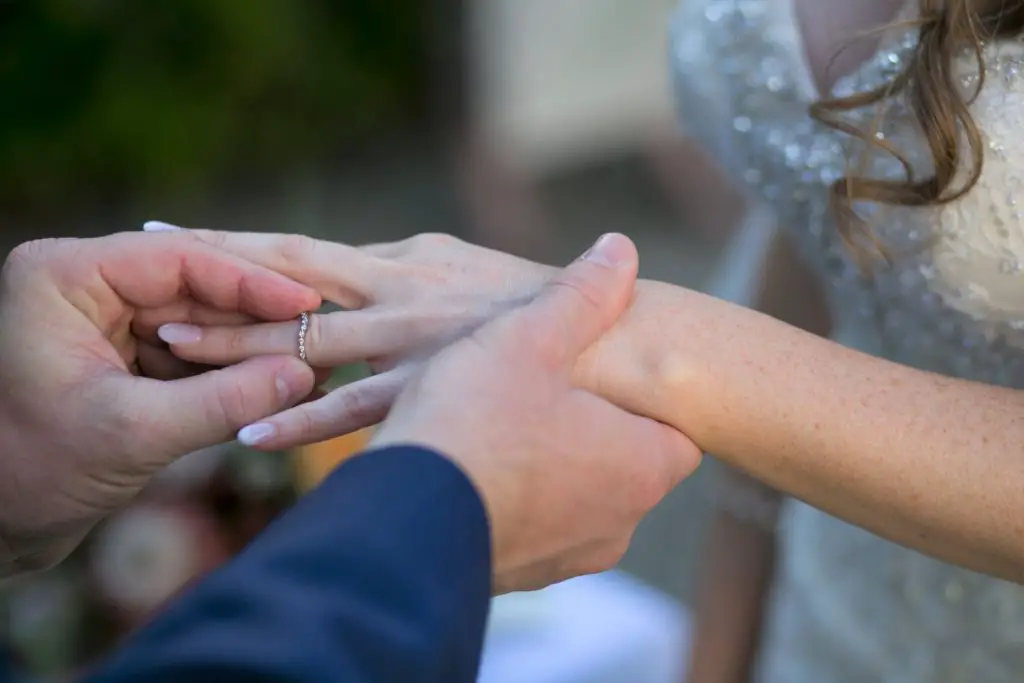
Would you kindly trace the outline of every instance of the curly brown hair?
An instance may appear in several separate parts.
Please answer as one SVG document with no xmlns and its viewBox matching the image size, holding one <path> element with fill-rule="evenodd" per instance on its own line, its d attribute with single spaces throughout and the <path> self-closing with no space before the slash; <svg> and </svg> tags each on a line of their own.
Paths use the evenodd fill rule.
<svg viewBox="0 0 1024 683">
<path fill-rule="evenodd" d="M 986 67 L 982 52 L 984 41 L 1017 37 L 1024 33 L 1024 0 L 920 0 L 919 18 L 905 25 L 918 31 L 918 41 L 904 68 L 889 82 L 873 90 L 841 98 L 824 98 L 810 107 L 811 116 L 823 124 L 864 141 L 870 149 L 879 149 L 895 158 L 903 167 L 905 178 L 901 180 L 885 180 L 866 176 L 866 154 L 859 170 L 850 172 L 831 186 L 832 202 L 840 233 L 853 253 L 864 263 L 869 256 L 889 258 L 888 253 L 853 210 L 854 202 L 864 201 L 893 206 L 912 207 L 942 205 L 963 197 L 977 182 L 983 170 L 983 146 L 981 133 L 971 115 L 969 106 L 984 84 Z M 905 93 L 908 104 L 930 149 L 935 172 L 928 178 L 917 178 L 907 156 L 872 130 L 863 130 L 843 118 L 843 113 L 878 104 L 900 93 Z M 979 72 L 974 95 L 965 97 L 954 69 L 954 58 L 964 47 L 976 54 Z M 965 165 L 968 171 L 965 181 L 953 181 Z"/>
</svg>

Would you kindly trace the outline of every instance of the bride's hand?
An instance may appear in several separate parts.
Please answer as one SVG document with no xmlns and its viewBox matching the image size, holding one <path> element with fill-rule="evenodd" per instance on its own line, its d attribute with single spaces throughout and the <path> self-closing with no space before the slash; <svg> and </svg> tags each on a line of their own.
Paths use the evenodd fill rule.
<svg viewBox="0 0 1024 683">
<path fill-rule="evenodd" d="M 274 449 L 329 439 L 380 422 L 417 365 L 454 340 L 466 334 L 504 310 L 531 301 L 556 269 L 466 243 L 444 234 L 422 234 L 401 242 L 356 248 L 301 236 L 194 231 L 197 236 L 231 253 L 281 273 L 318 290 L 325 300 L 340 305 L 345 311 L 312 315 L 306 338 L 307 360 L 312 366 L 333 367 L 366 360 L 377 375 L 340 388 L 325 397 L 277 415 L 254 429 L 244 430 L 239 438 L 260 448 Z M 159 333 L 179 358 L 196 363 L 226 365 L 255 356 L 297 353 L 297 323 L 293 322 L 201 328 L 175 324 L 160 328 Z"/>
</svg>

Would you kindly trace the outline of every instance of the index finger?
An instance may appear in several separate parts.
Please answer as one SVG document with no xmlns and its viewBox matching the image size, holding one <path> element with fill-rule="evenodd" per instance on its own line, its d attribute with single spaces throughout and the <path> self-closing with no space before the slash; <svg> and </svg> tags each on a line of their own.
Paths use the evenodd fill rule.
<svg viewBox="0 0 1024 683">
<path fill-rule="evenodd" d="M 575 361 L 585 350 L 613 326 L 632 300 L 638 269 L 638 253 L 630 238 L 620 234 L 608 234 L 600 238 L 590 250 L 552 279 L 534 301 L 508 316 L 492 329 L 485 328 L 481 334 L 507 335 L 517 346 L 532 340 L 545 363 L 557 368 Z"/>
<path fill-rule="evenodd" d="M 95 268 L 95 273 L 123 300 L 136 307 L 153 308 L 170 305 L 186 296 L 217 310 L 244 313 L 266 320 L 287 320 L 304 311 L 318 309 L 322 301 L 316 291 L 285 276 L 210 245 L 185 232 L 156 234 L 124 233 L 69 243 L 66 248 L 75 250 L 75 266 Z"/>
</svg>

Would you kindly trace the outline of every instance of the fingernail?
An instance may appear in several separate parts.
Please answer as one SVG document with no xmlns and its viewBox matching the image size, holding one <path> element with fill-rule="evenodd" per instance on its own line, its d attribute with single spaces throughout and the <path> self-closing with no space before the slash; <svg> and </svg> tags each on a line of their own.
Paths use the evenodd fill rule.
<svg viewBox="0 0 1024 683">
<path fill-rule="evenodd" d="M 593 246 L 583 255 L 582 259 L 604 266 L 612 268 L 617 268 L 626 264 L 629 259 L 629 246 L 628 241 L 624 236 L 614 233 L 602 235 Z"/>
<path fill-rule="evenodd" d="M 149 221 L 143 224 L 143 230 L 149 232 L 179 231 L 183 229 L 171 224 L 159 221 Z"/>
<path fill-rule="evenodd" d="M 265 442 L 276 434 L 276 430 L 273 425 L 266 423 L 259 423 L 247 426 L 240 430 L 237 435 L 237 440 L 244 445 L 249 446 L 255 446 Z"/>
<path fill-rule="evenodd" d="M 190 344 L 199 342 L 202 338 L 202 329 L 195 326 L 183 324 L 166 324 L 159 327 L 157 332 L 160 339 L 166 343 L 171 344 Z"/>
</svg>

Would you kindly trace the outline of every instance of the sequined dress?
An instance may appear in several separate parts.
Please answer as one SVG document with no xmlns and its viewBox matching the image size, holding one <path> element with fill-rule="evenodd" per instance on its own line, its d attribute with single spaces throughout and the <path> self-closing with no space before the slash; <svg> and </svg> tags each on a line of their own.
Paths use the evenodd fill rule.
<svg viewBox="0 0 1024 683">
<path fill-rule="evenodd" d="M 873 280 L 864 278 L 840 240 L 828 210 L 827 185 L 844 174 L 846 159 L 858 157 L 860 144 L 811 121 L 806 107 L 818 98 L 790 0 L 684 0 L 674 19 L 672 49 L 678 97 L 686 128 L 709 148 L 732 178 L 775 215 L 779 226 L 826 283 L 838 342 L 912 366 L 964 378 L 1024 389 L 1024 135 L 1024 43 L 1008 42 L 985 46 L 988 79 L 971 107 L 985 138 L 985 167 L 980 182 L 959 202 L 940 208 L 889 209 L 873 227 L 895 257 L 894 266 L 876 270 Z M 757 672 L 760 683 L 950 683 L 962 681 L 997 683 L 1024 680 L 1024 587 L 986 577 L 924 557 L 799 503 L 789 503 L 784 517 L 781 561 Z M 884 137 L 907 154 L 920 177 L 931 173 L 930 155 L 900 96 L 875 109 L 851 113 L 851 121 Z M 863 91 L 888 81 L 909 55 L 914 35 L 888 41 L 876 56 L 836 86 L 838 96 Z M 904 178 L 894 158 L 871 152 L 868 166 L 873 177 Z M 956 61 L 965 93 L 978 88 L 976 62 L 966 53 Z"/>
</svg>

